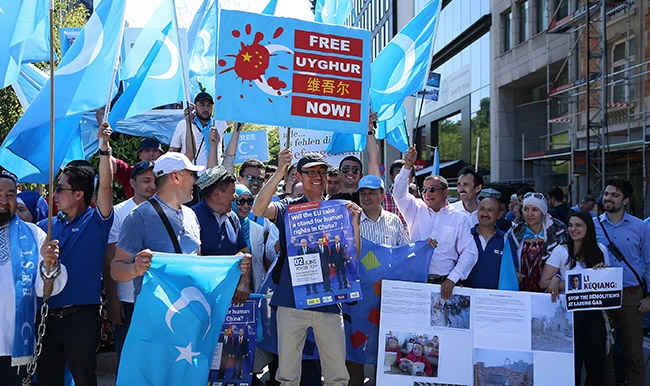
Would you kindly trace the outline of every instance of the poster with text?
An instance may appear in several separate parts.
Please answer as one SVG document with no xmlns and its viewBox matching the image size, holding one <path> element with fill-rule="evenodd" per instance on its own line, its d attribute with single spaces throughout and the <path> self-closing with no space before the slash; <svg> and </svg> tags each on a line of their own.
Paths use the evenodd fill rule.
<svg viewBox="0 0 650 386">
<path fill-rule="evenodd" d="M 358 273 L 358 259 L 351 218 L 345 206 L 348 201 L 334 200 L 291 205 L 285 215 L 288 260 L 293 286 L 296 308 L 302 309 L 353 301 L 362 299 Z"/>
<path fill-rule="evenodd" d="M 622 304 L 622 295 L 623 287 L 622 283 L 623 267 L 610 267 L 602 269 L 583 269 L 567 271 L 565 279 L 566 287 L 566 303 L 568 311 L 583 310 L 598 310 L 620 308 Z"/>
<path fill-rule="evenodd" d="M 257 318 L 258 300 L 249 299 L 241 305 L 236 306 L 231 303 L 222 327 L 212 364 L 208 380 L 208 386 L 246 386 L 251 385 L 253 374 L 253 364 L 257 338 Z"/>
<path fill-rule="evenodd" d="M 367 131 L 370 71 L 370 31 L 360 29 L 223 9 L 220 14 L 215 105 L 215 116 L 219 119 L 273 125 L 332 131 L 335 126 L 337 131 L 365 135 Z"/>
<path fill-rule="evenodd" d="M 452 296 L 445 301 L 440 297 L 440 285 L 383 280 L 382 285 L 382 297 L 380 322 L 377 385 L 492 385 L 573 384 L 572 315 L 567 312 L 563 302 L 552 303 L 550 294 L 454 288 Z"/>
<path fill-rule="evenodd" d="M 269 162 L 269 155 L 268 136 L 266 130 L 261 130 L 259 131 L 243 131 L 240 133 L 236 151 L 235 164 L 241 164 L 250 158 L 256 159 L 262 162 Z M 233 133 L 225 133 L 223 141 L 224 146 L 228 146 L 232 137 Z"/>
<path fill-rule="evenodd" d="M 298 162 L 303 157 L 305 153 L 312 152 L 316 152 L 322 154 L 326 158 L 328 163 L 337 169 L 343 159 L 344 158 L 351 155 L 361 159 L 361 154 L 358 152 L 347 152 L 339 154 L 331 154 L 326 151 L 332 139 L 333 132 L 329 131 L 298 129 L 292 128 L 290 134 L 291 134 L 289 146 L 292 150 L 294 162 Z M 280 128 L 280 143 L 282 148 L 287 145 L 287 128 Z"/>
</svg>

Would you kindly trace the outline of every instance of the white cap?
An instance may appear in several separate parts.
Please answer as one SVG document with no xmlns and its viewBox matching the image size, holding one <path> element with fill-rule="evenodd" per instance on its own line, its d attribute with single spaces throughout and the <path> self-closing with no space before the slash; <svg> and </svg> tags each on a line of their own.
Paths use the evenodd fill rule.
<svg viewBox="0 0 650 386">
<path fill-rule="evenodd" d="M 156 177 L 182 170 L 188 170 L 198 172 L 204 170 L 204 166 L 192 164 L 188 158 L 184 154 L 177 152 L 167 152 L 158 158 L 155 162 L 153 170 L 154 174 Z"/>
</svg>

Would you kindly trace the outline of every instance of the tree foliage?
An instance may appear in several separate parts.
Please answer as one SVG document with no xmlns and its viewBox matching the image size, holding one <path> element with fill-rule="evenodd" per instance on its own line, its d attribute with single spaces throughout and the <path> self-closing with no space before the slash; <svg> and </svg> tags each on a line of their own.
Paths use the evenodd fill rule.
<svg viewBox="0 0 650 386">
<path fill-rule="evenodd" d="M 476 156 L 476 146 L 477 140 L 480 136 L 479 155 L 479 168 L 489 169 L 490 165 L 490 98 L 487 97 L 480 100 L 480 108 L 471 119 L 470 123 L 471 159 L 463 161 L 474 164 Z M 441 160 L 456 160 L 462 158 L 462 143 L 461 120 L 454 117 L 451 119 L 447 119 L 438 123 L 439 135 L 439 152 Z"/>
</svg>

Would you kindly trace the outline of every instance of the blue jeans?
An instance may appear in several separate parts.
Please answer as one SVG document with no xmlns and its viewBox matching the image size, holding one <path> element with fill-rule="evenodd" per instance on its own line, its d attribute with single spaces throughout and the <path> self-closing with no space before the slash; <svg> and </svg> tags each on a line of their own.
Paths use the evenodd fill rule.
<svg viewBox="0 0 650 386">
<path fill-rule="evenodd" d="M 114 330 L 114 346 L 117 358 L 117 367 L 119 370 L 119 364 L 121 356 L 122 349 L 131 323 L 134 307 L 134 303 L 126 302 L 121 302 L 123 307 L 125 316 L 124 317 L 121 325 L 113 324 Z"/>
</svg>

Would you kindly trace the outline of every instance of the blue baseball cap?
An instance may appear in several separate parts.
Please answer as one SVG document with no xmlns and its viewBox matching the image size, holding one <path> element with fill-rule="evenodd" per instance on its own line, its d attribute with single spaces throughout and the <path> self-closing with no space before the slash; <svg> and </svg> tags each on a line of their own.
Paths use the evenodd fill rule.
<svg viewBox="0 0 650 386">
<path fill-rule="evenodd" d="M 365 188 L 370 189 L 384 189 L 384 184 L 382 179 L 374 175 L 366 175 L 359 180 L 358 187 L 356 193 Z"/>
</svg>

